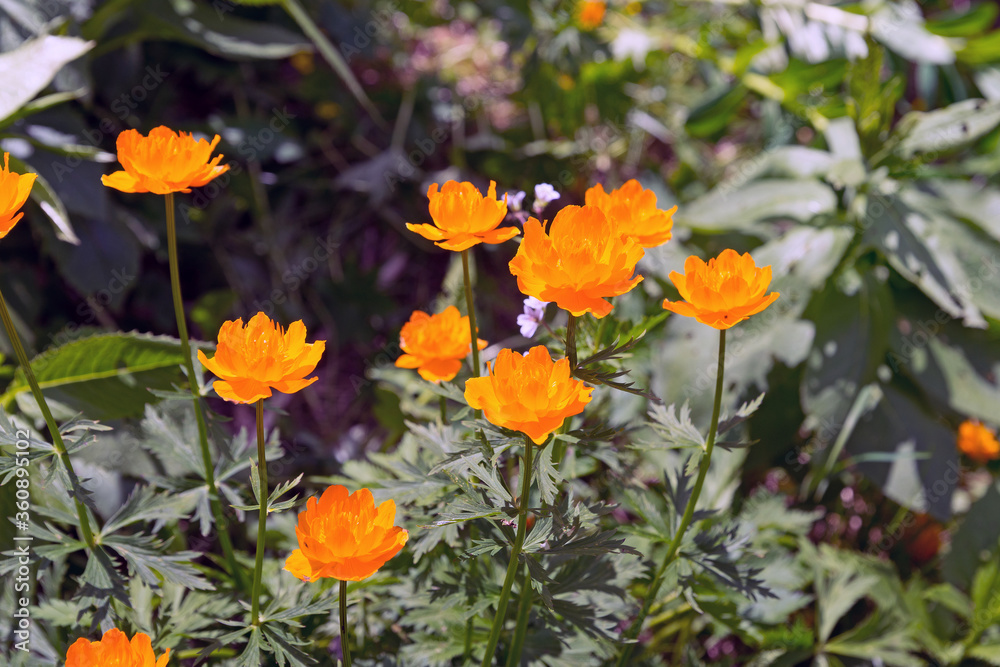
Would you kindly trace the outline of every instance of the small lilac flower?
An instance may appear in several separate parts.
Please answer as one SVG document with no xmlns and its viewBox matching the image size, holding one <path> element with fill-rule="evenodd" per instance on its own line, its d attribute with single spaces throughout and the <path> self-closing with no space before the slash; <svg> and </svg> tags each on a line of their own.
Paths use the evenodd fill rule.
<svg viewBox="0 0 1000 667">
<path fill-rule="evenodd" d="M 543 302 L 534 297 L 529 296 L 524 301 L 524 313 L 518 316 L 517 323 L 520 327 L 521 335 L 527 338 L 532 338 L 535 334 L 540 323 L 543 321 L 545 309 L 549 302 Z"/>
<path fill-rule="evenodd" d="M 536 184 L 534 189 L 535 199 L 533 206 L 533 211 L 537 214 L 541 214 L 542 212 L 549 203 L 560 198 L 560 194 L 555 190 L 553 186 L 547 183 Z"/>
<path fill-rule="evenodd" d="M 523 191 L 507 192 L 507 200 L 508 210 L 511 212 L 520 212 L 522 209 L 523 201 L 527 193 Z"/>
</svg>

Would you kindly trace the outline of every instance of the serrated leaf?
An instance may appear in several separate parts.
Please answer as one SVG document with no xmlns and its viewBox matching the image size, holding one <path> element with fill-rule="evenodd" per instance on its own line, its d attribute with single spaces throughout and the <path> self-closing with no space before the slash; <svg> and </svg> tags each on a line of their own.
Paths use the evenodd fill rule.
<svg viewBox="0 0 1000 667">
<path fill-rule="evenodd" d="M 76 412 L 82 412 L 92 419 L 105 420 L 141 415 L 146 405 L 159 400 L 148 391 L 150 387 L 166 388 L 184 380 L 180 369 L 183 359 L 179 340 L 166 336 L 118 332 L 97 335 L 71 342 L 40 354 L 31 361 L 32 369 L 46 397 Z M 30 389 L 20 368 L 0 400 L 0 404 L 7 406 L 16 398 Z"/>
</svg>

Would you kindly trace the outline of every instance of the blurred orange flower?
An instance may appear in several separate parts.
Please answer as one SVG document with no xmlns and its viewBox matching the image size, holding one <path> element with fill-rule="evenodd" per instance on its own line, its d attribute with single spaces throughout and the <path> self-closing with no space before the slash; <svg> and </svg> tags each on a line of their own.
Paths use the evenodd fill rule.
<svg viewBox="0 0 1000 667">
<path fill-rule="evenodd" d="M 306 329 L 301 321 L 294 322 L 286 332 L 260 311 L 244 327 L 242 319 L 225 322 L 220 329 L 215 357 L 210 360 L 201 349 L 197 355 L 203 366 L 222 379 L 214 382 L 214 388 L 220 397 L 235 403 L 252 403 L 272 395 L 272 389 L 288 394 L 297 392 L 316 381 L 316 376 L 305 380 L 305 376 L 313 372 L 325 349 L 325 341 L 305 344 Z"/>
<path fill-rule="evenodd" d="M 396 360 L 395 365 L 401 368 L 416 368 L 423 379 L 433 382 L 448 381 L 454 379 L 461 367 L 462 362 L 471 351 L 469 316 L 462 317 L 455 306 L 450 306 L 440 313 L 433 315 L 418 310 L 413 312 L 408 322 L 403 326 L 400 336 L 400 345 L 404 353 Z M 480 350 L 487 346 L 487 341 L 477 338 L 477 345 Z"/>
<path fill-rule="evenodd" d="M 483 197 L 477 188 L 468 182 L 447 181 L 439 192 L 437 183 L 431 185 L 428 191 L 430 214 L 435 224 L 406 224 L 407 228 L 447 250 L 462 251 L 480 243 L 499 244 L 519 234 L 517 227 L 497 228 L 507 214 L 506 196 L 503 200 L 496 200 L 496 183 L 491 181 L 487 196 Z"/>
<path fill-rule="evenodd" d="M 959 426 L 957 445 L 960 451 L 970 458 L 980 463 L 985 463 L 1000 458 L 1000 444 L 995 433 L 989 428 L 977 421 L 967 420 Z"/>
<path fill-rule="evenodd" d="M 645 248 L 659 246 L 669 241 L 672 235 L 672 215 L 677 210 L 676 206 L 666 211 L 659 210 L 656 205 L 656 194 L 651 190 L 645 190 L 637 180 L 631 179 L 620 188 L 606 192 L 600 183 L 586 190 L 585 199 L 586 204 L 596 206 L 617 224 L 622 233 L 632 238 Z"/>
<path fill-rule="evenodd" d="M 204 139 L 195 140 L 192 135 L 184 132 L 176 133 L 163 125 L 150 130 L 148 137 L 132 129 L 120 133 L 117 139 L 117 157 L 124 169 L 102 177 L 102 184 L 124 192 L 165 194 L 177 192 L 190 192 L 190 188 L 203 186 L 229 169 L 228 165 L 220 165 L 222 154 L 211 159 L 211 154 L 221 139 L 217 134 L 210 143 Z"/>
<path fill-rule="evenodd" d="M 771 281 L 771 266 L 757 268 L 749 252 L 741 256 L 733 249 L 726 249 L 717 258 L 709 260 L 708 264 L 696 256 L 689 256 L 684 264 L 685 274 L 670 272 L 670 278 L 685 301 L 672 302 L 664 299 L 663 308 L 678 314 L 695 318 L 702 323 L 720 330 L 726 329 L 764 310 L 780 296 L 777 292 L 764 295 Z"/>
<path fill-rule="evenodd" d="M 581 27 L 585 30 L 594 30 L 602 24 L 606 10 L 606 2 L 600 1 L 588 0 L 580 4 L 579 13 L 579 20 Z"/>
<path fill-rule="evenodd" d="M 372 575 L 403 548 L 408 538 L 407 530 L 394 526 L 396 508 L 393 500 L 388 500 L 375 507 L 373 495 L 366 487 L 350 494 L 345 486 L 335 485 L 327 488 L 318 501 L 314 496 L 308 500 L 304 511 L 299 514 L 296 532 L 300 548 L 293 551 L 286 561 L 284 569 L 306 582 L 323 578 L 333 578 L 344 581 L 360 581 Z"/>
<path fill-rule="evenodd" d="M 560 427 L 565 418 L 581 413 L 591 400 L 592 389 L 570 375 L 569 361 L 565 357 L 554 362 L 545 346 L 536 346 L 523 356 L 509 349 L 501 350 L 493 364 L 488 366 L 488 376 L 468 379 L 466 383 L 465 399 L 473 409 L 482 409 L 486 418 L 493 424 L 524 433 L 537 444 L 542 444 L 551 433 Z"/>
<path fill-rule="evenodd" d="M 634 240 L 622 236 L 617 226 L 596 206 L 567 206 L 560 210 L 553 221 L 547 234 L 538 220 L 531 218 L 525 223 L 525 237 L 509 266 L 521 292 L 545 302 L 552 302 L 576 316 L 589 312 L 599 319 L 612 311 L 612 304 L 604 299 L 626 293 L 642 280 L 642 276 L 633 276 L 637 262 L 644 256 L 644 250 Z"/>
<path fill-rule="evenodd" d="M 36 177 L 34 173 L 20 174 L 9 172 L 9 154 L 4 152 L 4 162 L 3 167 L 0 171 L 0 240 L 6 236 L 23 215 L 18 210 L 23 206 L 29 195 Z"/>
<path fill-rule="evenodd" d="M 66 667 L 164 667 L 168 661 L 170 649 L 166 649 L 162 656 L 157 659 L 152 648 L 150 637 L 139 631 L 130 641 L 125 633 L 115 627 L 105 632 L 101 640 L 92 642 L 80 637 L 70 647 L 67 653 Z"/>
</svg>

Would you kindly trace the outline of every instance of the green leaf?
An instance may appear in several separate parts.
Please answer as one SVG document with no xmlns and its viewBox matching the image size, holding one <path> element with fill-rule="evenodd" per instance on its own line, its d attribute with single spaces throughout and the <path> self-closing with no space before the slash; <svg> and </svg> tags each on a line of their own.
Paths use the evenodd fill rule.
<svg viewBox="0 0 1000 667">
<path fill-rule="evenodd" d="M 984 555 L 989 558 L 995 558 L 997 553 L 997 545 L 1000 538 L 1000 514 L 995 510 L 1000 504 L 1000 485 L 995 481 L 987 487 L 982 497 L 972 504 L 956 530 L 952 531 L 950 548 L 943 558 L 942 568 L 945 578 L 954 585 L 961 588 L 968 588 L 977 576 L 982 564 Z"/>
<path fill-rule="evenodd" d="M 133 491 L 126 501 L 107 521 L 101 531 L 101 535 L 106 537 L 128 526 L 141 521 L 166 521 L 175 520 L 187 516 L 193 508 L 192 499 L 186 496 L 167 493 L 158 493 L 153 487 L 143 486 Z"/>
<path fill-rule="evenodd" d="M 747 100 L 747 90 L 741 83 L 730 87 L 725 87 L 709 93 L 707 97 L 692 108 L 685 123 L 685 129 L 690 136 L 698 138 L 704 138 L 715 134 L 727 127 Z"/>
<path fill-rule="evenodd" d="M 914 111 L 907 114 L 897 124 L 894 135 L 899 141 L 895 151 L 904 158 L 908 159 L 919 153 L 927 153 L 934 157 L 944 152 L 967 145 L 995 128 L 1000 122 L 1000 101 L 989 101 L 982 99 L 967 99 L 933 111 L 925 112 Z"/>
<path fill-rule="evenodd" d="M 957 54 L 960 61 L 970 65 L 981 65 L 1000 61 L 1000 31 L 995 30 L 982 35 L 968 39 Z"/>
<path fill-rule="evenodd" d="M 774 180 L 755 181 L 739 189 L 720 187 L 680 209 L 674 216 L 676 224 L 707 233 L 725 231 L 743 231 L 764 235 L 758 223 L 765 221 L 791 218 L 804 223 L 817 216 L 834 212 L 837 204 L 836 197 L 830 187 L 817 180 Z"/>
<path fill-rule="evenodd" d="M 0 97 L 0 122 L 14 114 L 30 101 L 49 84 L 60 70 L 68 63 L 78 58 L 91 49 L 94 43 L 72 37 L 45 35 L 24 43 L 16 49 L 0 55 L 0 78 L 3 82 L 3 93 Z"/>
<path fill-rule="evenodd" d="M 811 304 L 808 312 L 815 322 L 816 336 L 809 354 L 800 391 L 802 406 L 806 415 L 805 428 L 816 433 L 821 442 L 828 444 L 838 435 L 860 390 L 875 379 L 877 369 L 888 347 L 889 325 L 888 314 L 892 312 L 891 294 L 886 284 L 869 271 L 861 276 L 853 294 L 847 294 L 833 281 Z"/>
<path fill-rule="evenodd" d="M 211 3 L 197 3 L 190 0 L 144 0 L 139 6 L 144 14 L 140 36 L 151 39 L 172 39 L 189 43 L 216 55 L 237 60 L 266 59 L 283 59 L 300 52 L 313 50 L 312 45 L 301 36 L 273 23 L 248 20 L 231 14 L 220 13 Z"/>
<path fill-rule="evenodd" d="M 980 311 L 970 299 L 967 290 L 960 289 L 954 271 L 946 271 L 942 264 L 946 264 L 948 258 L 926 241 L 929 225 L 925 216 L 909 206 L 896 194 L 872 195 L 868 200 L 864 221 L 869 226 L 864 233 L 864 239 L 867 244 L 878 249 L 898 273 L 918 287 L 950 316 L 963 319 L 967 326 L 986 327 Z"/>
<path fill-rule="evenodd" d="M 870 17 L 870 29 L 873 36 L 897 54 L 911 61 L 943 65 L 952 63 L 956 60 L 953 46 L 946 38 L 933 34 L 926 29 L 920 9 L 916 3 L 886 3 Z"/>
<path fill-rule="evenodd" d="M 1000 667 L 1000 644 L 980 644 L 969 648 L 966 652 L 966 657 L 974 658 L 985 661 L 994 666 Z"/>
<path fill-rule="evenodd" d="M 145 406 L 158 400 L 148 389 L 167 389 L 184 379 L 180 369 L 183 359 L 179 340 L 170 337 L 118 332 L 92 336 L 46 351 L 32 360 L 31 365 L 45 396 L 73 412 L 83 412 L 93 419 L 103 420 L 142 415 Z M 12 400 L 19 397 L 19 406 L 26 410 L 36 410 L 23 372 L 19 369 L 0 401 L 5 406 L 9 406 Z"/>
<path fill-rule="evenodd" d="M 926 26 L 929 31 L 937 35 L 948 37 L 969 37 L 988 30 L 993 26 L 1000 9 L 994 2 L 979 2 L 963 13 L 927 21 Z"/>
</svg>

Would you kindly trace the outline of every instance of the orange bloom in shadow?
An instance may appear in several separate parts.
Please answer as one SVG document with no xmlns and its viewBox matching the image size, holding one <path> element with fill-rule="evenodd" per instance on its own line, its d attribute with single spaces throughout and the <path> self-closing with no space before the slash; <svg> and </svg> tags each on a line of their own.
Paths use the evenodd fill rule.
<svg viewBox="0 0 1000 667">
<path fill-rule="evenodd" d="M 421 377 L 431 382 L 450 381 L 458 374 L 463 361 L 471 351 L 469 316 L 462 317 L 455 306 L 450 306 L 440 313 L 433 315 L 418 310 L 413 312 L 408 322 L 403 326 L 400 336 L 400 345 L 404 353 L 396 360 L 395 365 L 400 368 L 417 369 Z M 487 341 L 477 338 L 477 345 L 480 350 L 487 346 Z"/>
<path fill-rule="evenodd" d="M 219 396 L 234 403 L 252 403 L 272 395 L 272 389 L 288 394 L 297 392 L 315 382 L 318 378 L 304 378 L 314 371 L 325 349 L 325 341 L 305 344 L 306 328 L 301 321 L 294 322 L 286 332 L 260 311 L 244 327 L 242 319 L 225 322 L 221 327 L 215 357 L 210 360 L 201 349 L 197 355 L 203 366 L 220 378 L 213 386 Z"/>
<path fill-rule="evenodd" d="M 633 276 L 637 262 L 644 256 L 644 250 L 635 241 L 622 235 L 616 225 L 596 206 L 568 206 L 560 210 L 546 233 L 538 220 L 531 218 L 526 222 L 524 239 L 509 266 L 521 292 L 545 302 L 552 302 L 576 316 L 589 312 L 599 319 L 612 311 L 612 304 L 604 299 L 628 292 L 642 280 L 642 276 Z"/>
<path fill-rule="evenodd" d="M 36 175 L 32 173 L 20 174 L 9 172 L 9 154 L 4 152 L 4 163 L 0 173 L 0 240 L 6 236 L 23 215 L 19 210 L 25 203 L 31 191 Z"/>
<path fill-rule="evenodd" d="M 102 184 L 124 192 L 166 194 L 178 192 L 190 192 L 190 188 L 203 186 L 229 169 L 228 165 L 220 165 L 222 154 L 211 159 L 211 154 L 221 139 L 217 134 L 210 143 L 204 139 L 195 140 L 192 135 L 184 132 L 176 133 L 163 125 L 152 129 L 147 137 L 132 129 L 120 133 L 117 139 L 117 158 L 125 170 L 102 176 Z"/>
<path fill-rule="evenodd" d="M 685 301 L 672 302 L 664 299 L 663 308 L 678 314 L 696 318 L 699 322 L 720 330 L 726 329 L 764 310 L 780 296 L 777 292 L 764 295 L 771 281 L 771 266 L 757 268 L 749 252 L 741 256 L 733 249 L 726 249 L 717 258 L 709 260 L 708 264 L 696 256 L 689 256 L 684 264 L 685 275 L 671 271 L 670 278 Z"/>
<path fill-rule="evenodd" d="M 656 205 L 656 194 L 651 190 L 645 190 L 637 180 L 632 179 L 619 188 L 606 193 L 601 183 L 586 190 L 585 203 L 600 208 L 606 216 L 615 222 L 623 234 L 632 238 L 644 248 L 659 246 L 670 240 L 672 236 L 673 214 L 678 210 L 676 206 L 666 211 L 658 209 Z"/>
<path fill-rule="evenodd" d="M 594 30 L 602 24 L 606 11 L 606 2 L 600 1 L 588 0 L 581 3 L 579 10 L 579 23 L 584 30 Z"/>
<path fill-rule="evenodd" d="M 447 181 L 439 192 L 438 184 L 432 184 L 428 191 L 430 215 L 435 224 L 406 224 L 407 228 L 447 250 L 462 251 L 480 243 L 499 244 L 519 234 L 519 230 L 514 227 L 497 228 L 507 214 L 506 196 L 503 200 L 496 200 L 496 183 L 491 181 L 487 196 L 483 197 L 478 189 L 468 182 Z"/>
<path fill-rule="evenodd" d="M 157 659 L 152 648 L 150 637 L 143 633 L 136 633 L 130 642 L 125 633 L 113 627 L 105 632 L 101 640 L 92 642 L 84 638 L 80 638 L 71 645 L 67 653 L 66 667 L 164 667 L 168 661 L 170 649 L 168 649 Z"/>
<path fill-rule="evenodd" d="M 957 445 L 960 451 L 971 459 L 981 463 L 985 463 L 1000 458 L 1000 444 L 995 433 L 989 428 L 977 421 L 967 420 L 959 426 Z"/>
<path fill-rule="evenodd" d="M 345 486 L 335 485 L 327 488 L 318 500 L 314 496 L 308 500 L 304 511 L 299 514 L 296 531 L 299 547 L 287 558 L 284 569 L 306 582 L 323 578 L 332 578 L 344 581 L 359 581 L 371 576 L 402 549 L 408 538 L 408 531 L 394 525 L 396 508 L 393 500 L 387 500 L 376 508 L 372 494 L 366 487 L 350 494 Z"/>
<path fill-rule="evenodd" d="M 570 375 L 569 361 L 565 357 L 554 362 L 545 346 L 536 346 L 523 356 L 509 349 L 501 350 L 493 364 L 489 365 L 487 377 L 473 378 L 466 381 L 465 399 L 472 408 L 482 410 L 487 420 L 496 425 L 524 433 L 537 444 L 542 444 L 550 433 L 558 429 L 566 418 L 581 413 L 591 400 L 592 389 Z"/>
</svg>

